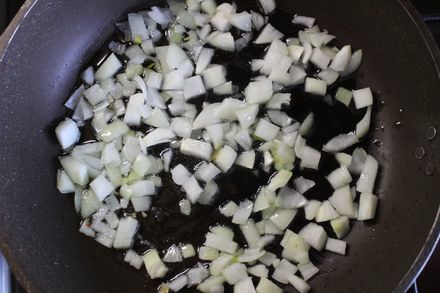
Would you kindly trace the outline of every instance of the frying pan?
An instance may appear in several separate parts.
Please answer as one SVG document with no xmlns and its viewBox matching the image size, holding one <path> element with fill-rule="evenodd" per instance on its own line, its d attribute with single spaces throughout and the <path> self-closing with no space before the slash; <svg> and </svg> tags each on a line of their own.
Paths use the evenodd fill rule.
<svg viewBox="0 0 440 293">
<path fill-rule="evenodd" d="M 30 292 L 146 292 L 147 277 L 117 260 L 114 252 L 103 248 L 77 232 L 79 220 L 68 200 L 59 196 L 54 184 L 56 161 L 59 150 L 54 138 L 53 125 L 65 115 L 63 102 L 70 92 L 81 69 L 114 31 L 114 23 L 128 11 L 146 6 L 147 2 L 136 0 L 80 0 L 72 1 L 50 0 L 37 0 L 26 2 L 0 41 L 0 125 L 2 141 L 0 145 L 0 238 L 1 248 L 22 285 Z M 347 258 L 324 253 L 320 260 L 321 273 L 310 282 L 315 292 L 404 292 L 419 273 L 437 241 L 439 233 L 440 182 L 437 168 L 432 176 L 425 175 L 425 166 L 429 161 L 440 167 L 439 138 L 429 141 L 426 137 L 426 129 L 430 126 L 440 127 L 440 91 L 439 68 L 440 56 L 431 36 L 411 5 L 405 0 L 372 1 L 366 0 L 316 0 L 312 1 L 278 0 L 278 6 L 292 15 L 296 13 L 317 17 L 321 27 L 335 33 L 340 41 L 364 50 L 363 64 L 355 79 L 358 87 L 373 86 L 379 103 L 373 136 L 380 143 L 372 144 L 369 149 L 380 163 L 381 168 L 377 190 L 380 201 L 377 219 L 374 223 L 355 223 L 347 240 L 350 245 Z M 423 146 L 428 154 L 421 160 L 415 160 L 414 153 L 417 146 Z"/>
</svg>

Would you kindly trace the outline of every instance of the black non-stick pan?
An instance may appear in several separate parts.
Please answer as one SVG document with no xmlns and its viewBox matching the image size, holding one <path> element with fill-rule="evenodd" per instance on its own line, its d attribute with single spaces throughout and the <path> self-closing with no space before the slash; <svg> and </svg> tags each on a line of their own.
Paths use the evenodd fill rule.
<svg viewBox="0 0 440 293">
<path fill-rule="evenodd" d="M 146 272 L 137 272 L 118 260 L 115 254 L 77 232 L 79 220 L 68 199 L 58 194 L 55 185 L 56 159 L 60 152 L 54 139 L 53 125 L 65 115 L 63 102 L 73 87 L 79 72 L 114 30 L 113 23 L 128 11 L 149 5 L 149 1 L 121 0 L 35 0 L 26 2 L 0 42 L 0 237 L 1 248 L 23 286 L 30 292 L 148 292 Z M 376 222 L 356 223 L 347 239 L 349 246 L 348 256 L 337 256 L 324 253 L 319 260 L 321 271 L 311 282 L 314 292 L 403 292 L 417 275 L 434 247 L 439 235 L 440 174 L 440 137 L 431 141 L 427 139 L 426 132 L 429 126 L 440 127 L 440 83 L 439 72 L 440 56 L 430 35 L 413 8 L 406 0 L 373 1 L 369 0 L 277 0 L 279 8 L 291 14 L 311 15 L 318 19 L 320 26 L 337 35 L 341 43 L 364 49 L 363 65 L 356 77 L 357 87 L 371 86 L 375 91 L 378 106 L 373 137 L 376 141 L 368 147 L 380 163 L 380 179 L 376 192 L 381 199 Z M 427 153 L 421 160 L 415 159 L 415 148 L 423 146 Z M 428 163 L 434 163 L 434 174 L 428 176 L 425 169 Z"/>
</svg>

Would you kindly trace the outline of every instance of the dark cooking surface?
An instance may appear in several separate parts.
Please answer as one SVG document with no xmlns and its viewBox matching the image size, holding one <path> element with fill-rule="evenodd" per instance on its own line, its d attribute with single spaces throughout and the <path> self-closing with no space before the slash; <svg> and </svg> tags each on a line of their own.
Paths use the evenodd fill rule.
<svg viewBox="0 0 440 293">
<path fill-rule="evenodd" d="M 424 292 L 429 292 L 427 291 L 421 291 Z M 432 292 L 434 292 L 433 290 Z M 1 7 L 1 4 L 0 6 Z M 0 10 L 1 12 L 1 9 Z M 374 88 L 374 85 L 373 86 Z M 432 287 L 431 288 L 432 290 Z"/>
</svg>

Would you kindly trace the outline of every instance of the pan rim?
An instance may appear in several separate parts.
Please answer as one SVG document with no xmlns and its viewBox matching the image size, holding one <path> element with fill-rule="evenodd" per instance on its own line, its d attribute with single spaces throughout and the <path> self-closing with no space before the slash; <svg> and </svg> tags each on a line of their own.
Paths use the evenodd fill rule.
<svg viewBox="0 0 440 293">
<path fill-rule="evenodd" d="M 440 205 L 437 210 L 437 213 L 425 242 L 416 258 L 415 258 L 407 272 L 393 290 L 393 292 L 406 292 L 410 287 L 426 265 L 436 246 L 440 239 Z M 432 35 L 415 8 L 409 0 L 397 0 L 397 1 L 416 27 L 424 42 L 430 54 L 440 81 L 440 51 Z M 7 51 L 10 44 L 13 40 L 16 32 L 20 29 L 22 23 L 35 5 L 40 0 L 26 0 L 4 32 L 0 37 L 0 64 L 3 60 L 4 56 Z M 12 252 L 11 245 L 7 242 L 3 233 L 0 233 L 0 247 L 4 255 L 9 262 L 11 268 L 19 282 L 27 291 L 34 292 L 38 292 L 38 288 L 34 284 L 30 275 L 25 272 L 24 267 Z"/>
</svg>

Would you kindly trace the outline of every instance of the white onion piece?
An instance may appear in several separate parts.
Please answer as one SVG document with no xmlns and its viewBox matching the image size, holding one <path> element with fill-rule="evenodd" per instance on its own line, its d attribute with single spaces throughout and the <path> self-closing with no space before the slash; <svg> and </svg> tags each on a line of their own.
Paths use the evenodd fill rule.
<svg viewBox="0 0 440 293">
<path fill-rule="evenodd" d="M 148 251 L 147 252 L 143 257 L 146 269 L 151 279 L 155 279 L 164 277 L 168 271 L 168 269 L 164 263 L 162 262 L 156 249 L 152 249 Z"/>
<path fill-rule="evenodd" d="M 188 181 L 191 176 L 191 173 L 182 165 L 180 164 L 176 166 L 171 170 L 172 179 L 176 185 L 182 185 L 187 181 Z"/>
<path fill-rule="evenodd" d="M 344 241 L 332 238 L 328 238 L 325 248 L 327 250 L 341 255 L 345 255 L 345 254 L 347 243 Z"/>
<path fill-rule="evenodd" d="M 124 257 L 124 261 L 128 263 L 135 268 L 139 270 L 142 266 L 143 262 L 142 256 L 139 256 L 134 250 L 130 249 L 128 249 Z"/>
<path fill-rule="evenodd" d="M 357 219 L 362 221 L 367 220 L 374 219 L 376 212 L 377 205 L 378 201 L 378 198 L 374 195 L 370 193 L 364 193 L 360 195 L 359 206 L 358 216 Z"/>
<path fill-rule="evenodd" d="M 202 79 L 199 75 L 197 75 L 190 78 L 185 79 L 183 87 L 183 93 L 185 100 L 188 100 L 205 94 L 206 93 L 204 85 Z"/>
<path fill-rule="evenodd" d="M 302 237 L 295 233 L 290 230 L 286 230 L 283 238 L 279 244 L 284 248 L 282 252 L 282 257 L 288 260 L 293 261 L 300 264 L 305 263 L 309 261 L 309 252 L 310 246 Z"/>
<path fill-rule="evenodd" d="M 285 170 L 281 170 L 271 177 L 268 187 L 268 190 L 274 191 L 287 185 L 288 182 L 292 176 L 292 172 L 290 172 Z"/>
<path fill-rule="evenodd" d="M 59 123 L 55 130 L 56 136 L 60 144 L 63 149 L 67 149 L 71 147 L 78 142 L 78 141 L 80 137 L 80 133 L 79 129 L 77 125 L 74 121 L 70 119 L 67 119 Z"/>
<path fill-rule="evenodd" d="M 231 27 L 229 20 L 231 16 L 232 12 L 221 11 L 217 10 L 216 14 L 211 18 L 210 22 L 212 26 L 216 29 L 216 32 L 220 32 L 218 33 L 229 31 Z M 229 5 L 231 4 L 225 3 Z"/>
<path fill-rule="evenodd" d="M 170 126 L 173 132 L 178 136 L 184 138 L 188 138 L 191 136 L 192 130 L 192 124 L 190 119 L 183 117 L 177 117 L 173 118 Z"/>
<path fill-rule="evenodd" d="M 365 161 L 364 167 L 356 184 L 356 190 L 361 193 L 371 193 L 373 190 L 378 171 L 378 163 L 372 156 L 368 155 Z"/>
<path fill-rule="evenodd" d="M 223 270 L 229 265 L 232 259 L 232 256 L 228 254 L 223 254 L 223 255 L 211 262 L 209 269 L 211 275 L 213 276 L 217 276 L 221 275 Z"/>
<path fill-rule="evenodd" d="M 223 284 L 225 280 L 223 276 L 212 276 L 208 278 L 197 287 L 197 291 L 198 290 L 205 293 L 220 293 L 224 292 L 224 288 Z"/>
<path fill-rule="evenodd" d="M 247 151 L 243 152 L 239 155 L 235 161 L 235 164 L 241 166 L 245 168 L 252 169 L 254 168 L 255 160 L 255 151 L 253 150 L 249 151 Z"/>
<path fill-rule="evenodd" d="M 165 262 L 170 263 L 174 263 L 181 262 L 183 261 L 183 257 L 181 251 L 179 247 L 175 245 L 171 245 L 173 246 L 169 247 L 165 255 L 162 260 Z"/>
<path fill-rule="evenodd" d="M 242 128 L 246 129 L 252 125 L 255 121 L 257 115 L 259 111 L 259 106 L 257 105 L 250 105 L 246 107 L 238 110 L 237 112 L 236 110 L 236 115 L 242 127 Z"/>
<path fill-rule="evenodd" d="M 283 291 L 282 289 L 272 282 L 266 278 L 268 276 L 261 276 L 260 274 L 260 280 L 256 289 L 256 292 L 259 293 L 271 292 L 272 293 L 282 293 Z M 250 270 L 249 268 L 248 271 Z"/>
<path fill-rule="evenodd" d="M 312 47 L 309 41 L 306 41 L 303 43 L 304 51 L 302 55 L 301 61 L 303 64 L 307 64 L 312 55 L 313 51 Z"/>
<path fill-rule="evenodd" d="M 173 43 L 171 43 L 168 47 L 166 59 L 167 64 L 170 69 L 177 69 L 188 59 L 187 55 L 184 50 L 177 45 Z"/>
<path fill-rule="evenodd" d="M 301 176 L 297 178 L 294 181 L 295 186 L 298 191 L 303 194 L 304 193 L 315 186 L 315 182 L 313 180 L 307 179 Z"/>
<path fill-rule="evenodd" d="M 233 201 L 229 201 L 228 203 L 220 207 L 219 206 L 220 213 L 227 217 L 231 217 L 234 215 L 238 208 L 237 203 L 236 205 Z"/>
<path fill-rule="evenodd" d="M 191 213 L 191 204 L 189 200 L 185 199 L 184 199 L 179 202 L 179 208 L 181 213 L 187 216 L 189 216 Z"/>
<path fill-rule="evenodd" d="M 309 146 L 306 145 L 302 148 L 301 153 L 301 166 L 305 168 L 308 168 L 316 170 L 318 169 L 321 157 L 321 153 L 315 149 Z"/>
<path fill-rule="evenodd" d="M 172 20 L 170 13 L 171 12 L 167 9 L 155 6 L 154 5 L 148 13 L 148 16 L 152 18 L 154 21 L 162 26 L 167 26 Z"/>
<path fill-rule="evenodd" d="M 354 217 L 355 213 L 355 208 L 353 202 L 351 191 L 349 185 L 345 186 L 334 191 L 334 192 L 330 198 L 329 196 L 329 201 L 331 204 L 339 214 L 343 216 L 347 216 L 351 218 Z"/>
<path fill-rule="evenodd" d="M 66 156 L 64 157 L 60 157 L 59 160 L 63 168 L 66 172 L 69 177 L 72 181 L 72 182 L 81 186 L 85 186 L 88 182 L 89 178 L 87 165 L 80 161 L 70 156 Z"/>
<path fill-rule="evenodd" d="M 307 263 L 298 265 L 298 268 L 305 281 L 306 281 L 312 277 L 319 272 L 319 270 L 313 263 L 309 262 Z"/>
<path fill-rule="evenodd" d="M 322 202 L 315 217 L 315 221 L 319 223 L 321 222 L 325 222 L 336 218 L 340 216 L 339 215 L 331 204 L 328 200 Z"/>
<path fill-rule="evenodd" d="M 194 247 L 190 244 L 185 244 L 187 245 L 183 245 L 179 248 L 181 248 L 183 258 L 188 258 L 192 257 L 196 255 Z"/>
<path fill-rule="evenodd" d="M 165 90 L 182 90 L 184 85 L 184 81 L 185 77 L 181 70 L 174 70 L 169 72 L 164 76 L 164 80 L 162 85 L 162 89 Z"/>
<path fill-rule="evenodd" d="M 222 85 L 218 86 L 213 89 L 214 94 L 219 95 L 231 95 L 235 93 L 236 91 L 236 86 L 233 85 L 231 81 L 229 81 Z"/>
<path fill-rule="evenodd" d="M 356 136 L 353 132 L 351 132 L 347 134 L 341 134 L 333 138 L 323 146 L 323 151 L 331 153 L 339 152 L 359 142 L 358 138 Z"/>
<path fill-rule="evenodd" d="M 195 176 L 198 180 L 202 180 L 203 181 L 208 182 L 212 181 L 215 177 L 221 173 L 221 170 L 216 166 L 212 163 L 208 163 L 204 162 L 198 166 L 196 172 L 195 171 Z"/>
<path fill-rule="evenodd" d="M 343 238 L 344 237 L 348 234 L 350 227 L 349 221 L 348 217 L 344 216 L 341 216 L 330 221 L 331 226 L 334 232 L 339 239 Z"/>
<path fill-rule="evenodd" d="M 262 104 L 268 102 L 271 98 L 273 93 L 272 86 L 272 81 L 268 79 L 263 80 L 255 82 L 250 82 L 244 91 L 244 94 L 246 98 L 246 102 L 250 104 Z"/>
<path fill-rule="evenodd" d="M 331 60 L 329 56 L 322 51 L 322 50 L 318 48 L 314 48 L 311 56 L 309 60 L 312 63 L 317 67 L 321 69 L 326 69 L 328 66 Z"/>
<path fill-rule="evenodd" d="M 299 193 L 295 190 L 288 187 L 283 187 L 279 192 L 276 199 L 275 204 L 278 207 L 288 209 L 295 209 L 303 207 L 307 204 L 307 200 L 303 195 Z"/>
<path fill-rule="evenodd" d="M 118 228 L 116 232 L 115 241 L 114 239 L 113 247 L 117 249 L 125 249 L 130 248 L 133 242 L 134 236 L 137 231 L 139 225 L 138 221 L 131 217 L 126 217 L 119 220 L 119 224 Z"/>
<path fill-rule="evenodd" d="M 274 139 L 277 135 L 279 132 L 280 128 L 277 126 L 271 123 L 265 119 L 260 119 L 258 123 L 254 132 L 254 136 L 255 136 L 266 141 L 270 141 Z"/>
<path fill-rule="evenodd" d="M 176 137 L 174 133 L 168 128 L 156 128 L 156 129 L 150 132 L 143 138 L 143 142 L 144 146 L 148 148 L 148 147 L 153 146 L 158 144 L 167 143 L 169 142 Z"/>
<path fill-rule="evenodd" d="M 251 267 L 249 267 L 247 268 L 248 273 L 254 276 L 265 279 L 266 277 L 267 279 L 269 271 L 264 264 L 259 264 Z M 274 292 L 272 291 L 262 291 L 257 288 L 257 292 Z M 261 284 L 261 281 L 260 282 Z M 261 287 L 260 288 L 261 290 Z"/>
<path fill-rule="evenodd" d="M 301 229 L 301 230 L 298 234 L 306 240 L 310 245 L 311 246 L 317 250 L 320 251 L 325 247 L 325 244 L 327 240 L 327 235 L 324 229 L 320 226 L 314 223 L 310 223 Z"/>
<path fill-rule="evenodd" d="M 288 105 L 290 102 L 291 98 L 291 94 L 287 93 L 275 93 L 266 104 L 265 107 L 268 109 L 281 109 L 282 105 Z"/>
<path fill-rule="evenodd" d="M 258 246 L 258 241 L 260 240 L 260 236 L 257 230 L 255 223 L 253 219 L 249 219 L 245 224 L 241 224 L 239 227 L 242 233 L 245 238 L 249 248 L 257 248 Z M 264 253 L 263 251 L 263 254 L 262 254 L 254 259 L 255 260 L 261 257 Z M 251 262 L 249 261 L 240 261 L 243 262 Z"/>
<path fill-rule="evenodd" d="M 272 275 L 272 278 L 277 281 L 283 284 L 287 284 L 288 283 L 288 279 L 290 276 L 294 276 L 295 272 L 298 270 L 296 266 L 285 259 L 282 259 L 276 267 L 275 270 Z"/>
<path fill-rule="evenodd" d="M 105 91 L 103 90 L 99 84 L 96 84 L 91 87 L 85 90 L 83 93 L 88 102 L 93 106 L 95 106 L 106 100 L 107 98 Z"/>
<path fill-rule="evenodd" d="M 97 211 L 101 206 L 101 202 L 97 199 L 92 190 L 87 190 L 83 192 L 81 200 L 80 214 L 83 219 L 87 218 Z"/>
<path fill-rule="evenodd" d="M 373 104 L 373 95 L 370 88 L 369 87 L 357 90 L 353 90 L 353 99 L 355 103 L 356 109 L 359 109 L 370 106 Z"/>
<path fill-rule="evenodd" d="M 327 89 L 327 85 L 326 81 L 307 77 L 305 80 L 305 92 L 315 95 L 325 96 Z"/>
<path fill-rule="evenodd" d="M 202 74 L 203 79 L 206 89 L 211 89 L 226 83 L 226 77 L 225 79 L 226 70 L 224 66 L 220 65 L 212 65 L 206 69 Z"/>
<path fill-rule="evenodd" d="M 225 173 L 232 167 L 237 156 L 237 154 L 235 150 L 226 144 L 222 149 L 219 150 L 215 157 L 214 161 L 217 166 Z"/>
<path fill-rule="evenodd" d="M 231 240 L 226 239 L 213 233 L 209 232 L 208 232 L 206 236 L 206 238 L 205 245 L 224 252 L 231 254 L 235 253 L 235 252 L 238 248 L 238 244 L 235 242 Z"/>
<path fill-rule="evenodd" d="M 251 293 L 256 293 L 254 285 L 252 281 L 252 278 L 247 278 L 240 281 L 234 285 L 234 292 Z"/>
<path fill-rule="evenodd" d="M 355 133 L 358 138 L 359 139 L 363 138 L 368 132 L 370 127 L 370 123 L 371 117 L 372 108 L 373 107 L 369 106 L 364 116 L 357 124 Z"/>
<path fill-rule="evenodd" d="M 95 79 L 102 82 L 103 81 L 114 76 L 122 67 L 123 66 L 121 62 L 116 56 L 116 55 L 112 53 L 102 64 L 98 69 L 95 74 Z"/>
<path fill-rule="evenodd" d="M 271 265 L 274 260 L 276 259 L 276 255 L 270 252 L 266 251 L 264 255 L 263 256 L 259 258 L 259 262 L 263 263 L 267 267 Z"/>
<path fill-rule="evenodd" d="M 181 152 L 186 155 L 192 156 L 203 159 L 209 161 L 211 160 L 211 156 L 213 151 L 212 146 L 208 143 L 201 141 L 188 138 L 182 141 L 180 149 Z"/>
<path fill-rule="evenodd" d="M 230 23 L 237 28 L 243 31 L 252 31 L 252 27 L 251 14 L 245 11 L 244 10 L 243 12 L 231 15 L 230 19 L 229 20 Z"/>
<path fill-rule="evenodd" d="M 318 32 L 312 33 L 309 29 L 308 37 L 310 41 L 311 44 L 316 48 L 320 48 L 324 46 L 336 37 L 325 32 Z"/>
<path fill-rule="evenodd" d="M 340 75 L 344 77 L 352 74 L 358 69 L 362 61 L 362 57 L 363 55 L 362 50 L 356 50 L 352 55 L 350 61 L 346 67 L 345 70 L 340 73 Z"/>
<path fill-rule="evenodd" d="M 81 73 L 80 77 L 85 83 L 89 85 L 93 85 L 94 81 L 94 71 L 92 66 L 89 67 Z"/>
<path fill-rule="evenodd" d="M 301 293 L 306 293 L 311 290 L 311 287 L 302 279 L 295 275 L 289 275 L 288 278 L 288 282 L 297 290 Z"/>
<path fill-rule="evenodd" d="M 115 190 L 115 188 L 111 182 L 107 180 L 104 174 L 101 174 L 93 180 L 90 184 L 90 186 L 98 200 L 102 201 L 111 193 Z"/>
<path fill-rule="evenodd" d="M 150 107 L 146 105 L 144 105 L 145 99 L 144 93 L 143 95 L 139 93 L 131 96 L 127 104 L 127 107 L 126 112 L 124 116 L 124 121 L 127 125 L 134 126 L 140 126 L 141 122 L 141 119 L 142 115 L 147 116 L 151 115 L 151 111 L 152 111 Z M 145 113 L 142 113 L 142 109 L 143 109 Z"/>
<path fill-rule="evenodd" d="M 68 177 L 67 173 L 63 170 L 58 170 L 57 173 L 57 188 L 60 192 L 61 193 L 74 193 L 76 190 L 75 186 L 71 179 Z"/>
<path fill-rule="evenodd" d="M 287 47 L 289 56 L 291 57 L 294 64 L 297 64 L 299 61 L 304 51 L 304 47 L 303 47 L 299 45 L 291 45 Z"/>
<path fill-rule="evenodd" d="M 190 201 L 193 204 L 195 204 L 199 198 L 203 191 L 203 189 L 202 189 L 197 181 L 194 176 L 192 176 L 185 182 L 184 182 L 182 186 L 186 194 L 186 196 Z"/>
<path fill-rule="evenodd" d="M 304 120 L 299 129 L 299 132 L 303 137 L 307 135 L 307 134 L 311 129 L 313 127 L 314 121 L 314 115 L 312 111 Z"/>
<path fill-rule="evenodd" d="M 342 103 L 348 107 L 352 99 L 353 95 L 352 91 L 350 91 L 344 88 L 340 87 L 339 87 L 337 91 L 335 96 L 336 100 Z"/>
<path fill-rule="evenodd" d="M 234 214 L 232 219 L 232 223 L 237 224 L 245 224 L 247 221 L 252 212 L 253 206 L 253 202 L 252 202 L 248 200 L 243 200 L 245 201 L 240 202 L 238 208 Z"/>
<path fill-rule="evenodd" d="M 267 220 L 264 224 L 264 232 L 265 234 L 274 235 L 281 235 L 285 232 L 279 228 L 271 221 Z M 271 210 L 269 209 L 271 208 L 267 209 L 268 210 Z M 266 210 L 263 211 L 264 213 Z"/>
<path fill-rule="evenodd" d="M 251 15 L 252 25 L 255 30 L 258 31 L 264 26 L 266 22 L 264 17 L 260 14 L 252 10 L 250 11 Z"/>
<path fill-rule="evenodd" d="M 333 59 L 332 63 L 331 63 L 330 67 L 336 71 L 340 72 L 345 70 L 351 59 L 351 47 L 352 46 L 348 45 L 342 48 L 336 55 Z"/>
<path fill-rule="evenodd" d="M 265 251 L 260 250 L 260 248 L 247 248 L 249 249 L 244 249 L 244 250 L 243 254 L 239 255 L 237 259 L 238 259 L 239 262 L 244 263 L 253 263 L 266 253 L 265 252 Z"/>
<path fill-rule="evenodd" d="M 223 126 L 220 124 L 213 124 L 206 127 L 207 133 L 211 143 L 213 144 L 215 149 L 219 149 L 223 144 L 223 140 L 224 136 Z"/>
<path fill-rule="evenodd" d="M 64 104 L 64 106 L 72 110 L 75 110 L 77 107 L 80 101 L 83 96 L 83 93 L 85 89 L 84 85 L 81 85 L 72 93 Z"/>
<path fill-rule="evenodd" d="M 196 74 L 201 74 L 208 66 L 211 62 L 212 58 L 214 54 L 214 50 L 209 48 L 202 48 L 198 57 L 197 61 L 196 70 Z"/>
<path fill-rule="evenodd" d="M 364 167 L 364 165 L 368 155 L 364 149 L 361 148 L 357 148 L 353 151 L 351 163 L 349 167 L 349 170 L 351 174 L 357 175 L 361 174 L 362 171 Z"/>
<path fill-rule="evenodd" d="M 328 68 L 318 73 L 317 76 L 318 77 L 322 80 L 326 81 L 327 85 L 331 85 L 338 79 L 339 75 L 336 71 L 330 68 Z"/>
<path fill-rule="evenodd" d="M 128 16 L 128 21 L 131 33 L 132 38 L 132 42 L 140 44 L 143 40 L 150 38 L 142 15 L 137 13 L 129 13 Z"/>
<path fill-rule="evenodd" d="M 240 263 L 235 263 L 225 268 L 222 273 L 225 279 L 228 284 L 233 285 L 247 278 L 248 278 L 247 270 L 245 265 Z"/>
<path fill-rule="evenodd" d="M 171 281 L 167 283 L 167 287 L 174 292 L 177 292 L 184 288 L 187 285 L 188 281 L 187 277 L 184 273 L 184 275 L 181 275 L 171 280 Z"/>
<path fill-rule="evenodd" d="M 268 23 L 261 32 L 260 34 L 254 42 L 256 44 L 260 44 L 271 43 L 272 41 L 280 39 L 284 37 L 284 34 L 279 31 L 270 24 Z"/>
<path fill-rule="evenodd" d="M 349 184 L 352 180 L 352 178 L 346 166 L 344 165 L 333 171 L 326 177 L 331 186 L 336 190 L 344 186 Z"/>
<path fill-rule="evenodd" d="M 295 15 L 295 16 L 292 21 L 294 24 L 298 24 L 303 25 L 309 28 L 313 27 L 315 20 L 315 18 L 305 16 Z"/>
<path fill-rule="evenodd" d="M 278 208 L 272 213 L 274 214 L 270 217 L 270 221 L 281 230 L 285 230 L 289 225 L 291 223 L 297 212 L 298 211 L 294 209 L 290 209 Z"/>
<path fill-rule="evenodd" d="M 264 13 L 265 14 L 267 15 L 274 11 L 276 7 L 276 3 L 275 0 L 260 0 L 258 1 L 261 6 L 262 9 Z"/>
<path fill-rule="evenodd" d="M 220 33 L 216 31 L 217 32 L 213 32 L 209 37 L 208 35 L 208 43 L 214 47 L 215 47 L 222 50 L 231 52 L 235 51 L 235 46 L 234 39 L 231 33 L 227 32 L 228 33 Z"/>
</svg>

